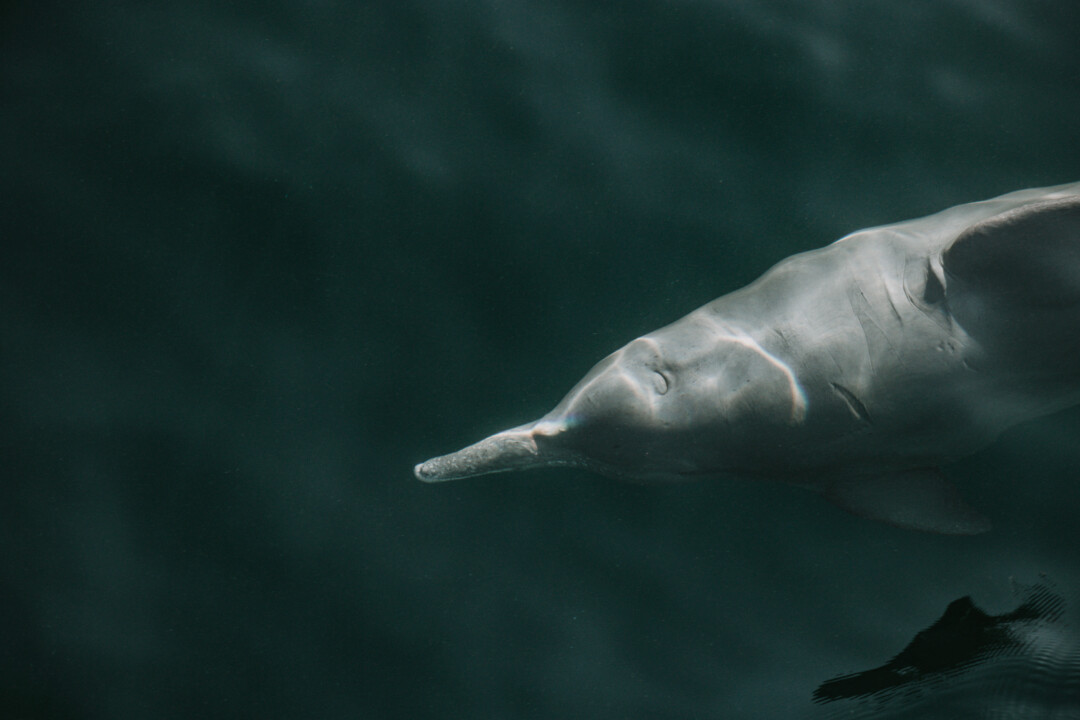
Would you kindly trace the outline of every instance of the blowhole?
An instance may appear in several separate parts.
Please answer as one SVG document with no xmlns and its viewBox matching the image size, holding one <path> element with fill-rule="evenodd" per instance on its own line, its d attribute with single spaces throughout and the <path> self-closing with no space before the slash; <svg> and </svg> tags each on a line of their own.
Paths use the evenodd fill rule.
<svg viewBox="0 0 1080 720">
<path fill-rule="evenodd" d="M 653 380 L 654 387 L 657 393 L 661 395 L 665 394 L 668 391 L 670 384 L 667 377 L 661 371 L 654 371 Z"/>
</svg>

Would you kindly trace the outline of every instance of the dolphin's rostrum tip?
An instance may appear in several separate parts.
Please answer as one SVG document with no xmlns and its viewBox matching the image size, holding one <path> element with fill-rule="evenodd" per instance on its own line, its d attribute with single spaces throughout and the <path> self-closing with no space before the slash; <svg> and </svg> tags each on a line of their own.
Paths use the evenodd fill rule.
<svg viewBox="0 0 1080 720">
<path fill-rule="evenodd" d="M 443 457 L 433 458 L 418 464 L 414 468 L 414 474 L 417 479 L 426 483 L 437 483 L 449 480 L 457 479 L 461 476 L 452 472 L 445 461 Z"/>
<path fill-rule="evenodd" d="M 430 483 L 446 481 L 546 464 L 551 460 L 540 456 L 532 434 L 532 424 L 499 433 L 453 453 L 433 458 L 415 466 L 414 473 L 419 480 Z"/>
</svg>

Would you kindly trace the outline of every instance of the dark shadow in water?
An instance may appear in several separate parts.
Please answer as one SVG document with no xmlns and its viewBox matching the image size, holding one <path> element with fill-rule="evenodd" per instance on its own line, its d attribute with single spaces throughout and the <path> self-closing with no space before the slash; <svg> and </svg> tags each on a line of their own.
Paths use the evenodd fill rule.
<svg viewBox="0 0 1080 720">
<path fill-rule="evenodd" d="M 943 703 L 956 711 L 958 702 L 969 709 L 999 707 L 1001 702 L 1028 711 L 1050 707 L 1080 713 L 1080 648 L 1067 621 L 1066 601 L 1046 584 L 1040 583 L 1023 590 L 1023 601 L 1014 611 L 992 616 L 977 607 L 969 596 L 953 601 L 939 620 L 916 635 L 912 642 L 889 662 L 877 668 L 824 681 L 813 693 L 814 703 L 822 704 L 851 699 L 874 717 L 892 717 L 897 711 L 904 715 L 919 705 L 924 713 Z M 1015 697 L 995 697 L 1003 692 Z M 1029 676 L 1026 681 L 1020 681 L 1020 674 Z M 1002 677 L 1012 677 L 1003 686 Z"/>
</svg>

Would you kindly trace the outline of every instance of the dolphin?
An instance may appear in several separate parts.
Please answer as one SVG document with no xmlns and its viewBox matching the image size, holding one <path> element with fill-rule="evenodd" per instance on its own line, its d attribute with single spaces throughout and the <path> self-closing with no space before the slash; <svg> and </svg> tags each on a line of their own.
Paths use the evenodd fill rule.
<svg viewBox="0 0 1080 720">
<path fill-rule="evenodd" d="M 783 259 L 752 284 L 714 300 L 672 324 L 638 338 L 597 363 L 551 412 L 536 421 L 505 430 L 456 452 L 417 464 L 414 475 L 427 483 L 504 471 L 555 465 L 581 466 L 607 476 L 638 481 L 661 481 L 730 476 L 783 481 L 813 490 L 849 512 L 904 528 L 948 534 L 975 534 L 990 529 L 989 520 L 967 505 L 939 467 L 981 449 L 1012 425 L 1080 403 L 1080 182 L 1076 183 L 1012 192 L 993 199 L 960 205 L 924 218 L 857 231 L 822 248 Z"/>
</svg>

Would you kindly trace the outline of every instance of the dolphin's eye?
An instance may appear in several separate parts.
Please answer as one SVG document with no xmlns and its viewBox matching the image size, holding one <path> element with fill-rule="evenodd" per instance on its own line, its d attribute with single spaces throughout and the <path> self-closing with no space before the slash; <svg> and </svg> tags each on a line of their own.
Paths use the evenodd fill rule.
<svg viewBox="0 0 1080 720">
<path fill-rule="evenodd" d="M 653 373 L 653 381 L 654 387 L 657 393 L 663 395 L 668 391 L 670 385 L 667 376 L 658 370 Z"/>
</svg>

